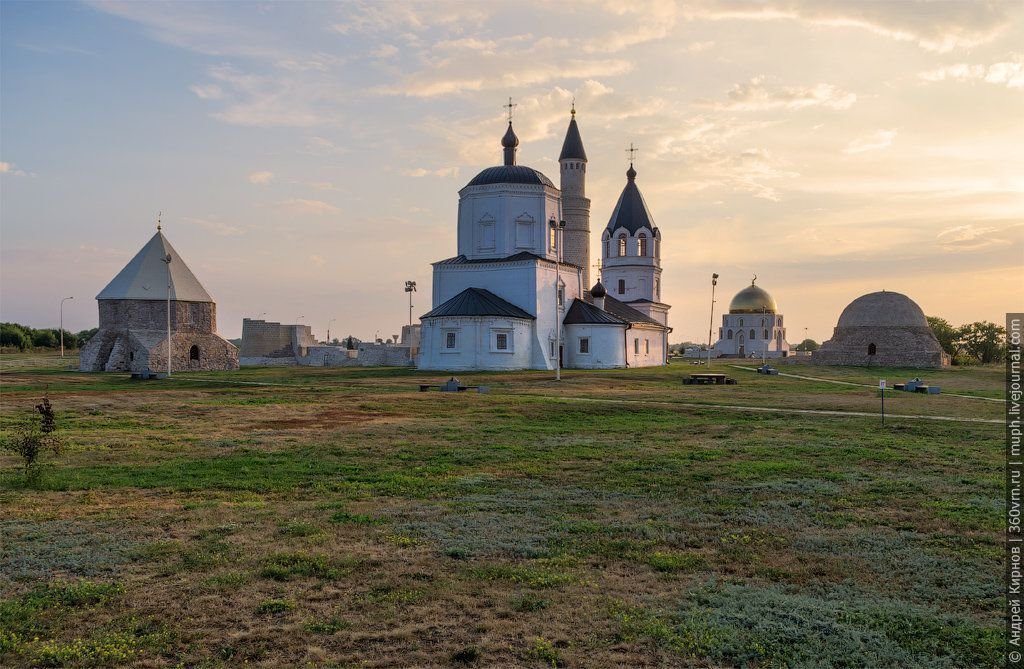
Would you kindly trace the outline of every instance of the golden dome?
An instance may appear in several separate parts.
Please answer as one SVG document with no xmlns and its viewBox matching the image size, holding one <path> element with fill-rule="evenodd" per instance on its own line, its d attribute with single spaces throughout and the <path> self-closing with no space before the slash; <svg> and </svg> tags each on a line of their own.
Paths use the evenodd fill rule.
<svg viewBox="0 0 1024 669">
<path fill-rule="evenodd" d="M 776 313 L 777 309 L 776 303 L 768 292 L 755 285 L 756 277 L 749 286 L 745 288 L 735 295 L 729 306 L 729 313 L 735 314 Z"/>
</svg>

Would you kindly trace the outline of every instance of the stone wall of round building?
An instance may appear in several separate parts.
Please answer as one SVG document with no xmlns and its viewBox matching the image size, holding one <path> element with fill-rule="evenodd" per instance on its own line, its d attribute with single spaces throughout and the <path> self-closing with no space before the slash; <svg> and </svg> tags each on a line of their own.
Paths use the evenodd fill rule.
<svg viewBox="0 0 1024 669">
<path fill-rule="evenodd" d="M 125 300 L 98 300 L 99 310 L 99 329 L 116 329 L 167 330 L 167 302 L 160 300 Z M 171 331 L 210 333 L 216 332 L 216 305 L 211 302 L 188 302 L 171 300 Z"/>
<path fill-rule="evenodd" d="M 836 327 L 832 338 L 822 344 L 819 350 L 813 353 L 812 360 L 815 364 L 830 365 L 875 366 L 938 368 L 949 364 L 949 357 L 942 350 L 930 328 L 911 326 L 860 326 L 856 327 Z"/>
</svg>

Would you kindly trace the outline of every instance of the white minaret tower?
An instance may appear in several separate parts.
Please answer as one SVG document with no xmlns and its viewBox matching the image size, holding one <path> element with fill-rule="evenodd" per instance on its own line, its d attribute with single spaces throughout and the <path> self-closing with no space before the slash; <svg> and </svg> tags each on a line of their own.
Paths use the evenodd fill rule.
<svg viewBox="0 0 1024 669">
<path fill-rule="evenodd" d="M 667 326 L 667 313 L 670 306 L 661 302 L 661 265 L 660 261 L 661 235 L 636 184 L 637 173 L 631 160 L 627 174 L 627 183 L 620 196 L 606 228 L 602 234 L 602 282 L 609 296 L 630 306 L 662 324 Z M 636 149 L 630 148 L 631 155 Z"/>
<path fill-rule="evenodd" d="M 586 287 L 590 286 L 589 278 L 590 260 L 590 200 L 585 197 L 585 188 L 587 159 L 575 117 L 575 108 L 573 103 L 570 121 L 559 158 L 560 168 L 560 183 L 562 202 L 562 219 L 566 221 L 563 237 L 563 261 L 579 266 L 582 272 L 582 285 Z"/>
</svg>

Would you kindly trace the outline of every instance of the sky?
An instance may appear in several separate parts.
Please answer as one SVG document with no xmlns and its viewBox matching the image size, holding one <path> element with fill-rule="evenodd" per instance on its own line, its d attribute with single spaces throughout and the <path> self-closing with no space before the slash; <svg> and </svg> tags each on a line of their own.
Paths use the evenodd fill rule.
<svg viewBox="0 0 1024 669">
<path fill-rule="evenodd" d="M 216 300 L 220 334 L 239 337 L 243 316 L 309 324 L 317 336 L 391 337 L 409 319 L 405 280 L 417 281 L 414 315 L 430 310 L 431 263 L 455 255 L 458 191 L 483 168 L 499 163 L 506 101 L 513 97 L 520 161 L 558 180 L 557 160 L 573 99 L 587 153 L 593 261 L 598 260 L 600 235 L 624 186 L 629 144 L 636 145 L 637 182 L 662 233 L 663 299 L 670 304 L 671 341 L 707 341 L 712 272 L 719 273 L 714 320 L 755 273 L 786 316 L 789 342 L 828 339 L 843 307 L 861 294 L 884 289 L 910 295 L 925 311 L 954 323 L 1002 319 L 1024 305 L 1024 3 L 802 0 L 655 2 L 190 2 L 1 2 L 0 7 L 0 320 L 54 328 L 62 296 L 67 330 L 97 326 L 96 295 L 154 234 L 159 211 L 165 234 Z"/>
</svg>

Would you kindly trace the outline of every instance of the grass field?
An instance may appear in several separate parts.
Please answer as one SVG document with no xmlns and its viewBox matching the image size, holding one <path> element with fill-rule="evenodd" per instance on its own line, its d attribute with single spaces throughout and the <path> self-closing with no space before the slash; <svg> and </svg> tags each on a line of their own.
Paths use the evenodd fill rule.
<svg viewBox="0 0 1024 669">
<path fill-rule="evenodd" d="M 879 423 L 876 389 L 769 376 L 715 364 L 741 382 L 736 386 L 682 386 L 689 364 L 644 370 L 564 372 L 561 384 L 539 372 L 459 375 L 465 383 L 488 385 L 490 393 L 418 393 L 416 384 L 441 382 L 445 375 L 397 369 L 247 369 L 231 373 L 181 374 L 166 382 L 132 382 L 122 375 L 72 373 L 52 357 L 6 356 L 0 359 L 3 431 L 14 431 L 47 389 L 68 447 L 33 488 L 24 486 L 16 458 L 0 455 L 0 666 L 235 666 L 388 667 L 393 666 L 1002 667 L 1002 426 L 1002 371 L 996 367 L 927 371 L 792 367 L 783 371 L 868 385 L 920 376 L 962 397 L 896 394 L 886 398 L 887 412 L 902 416 Z M 802 408 L 848 414 L 794 413 Z"/>
</svg>

